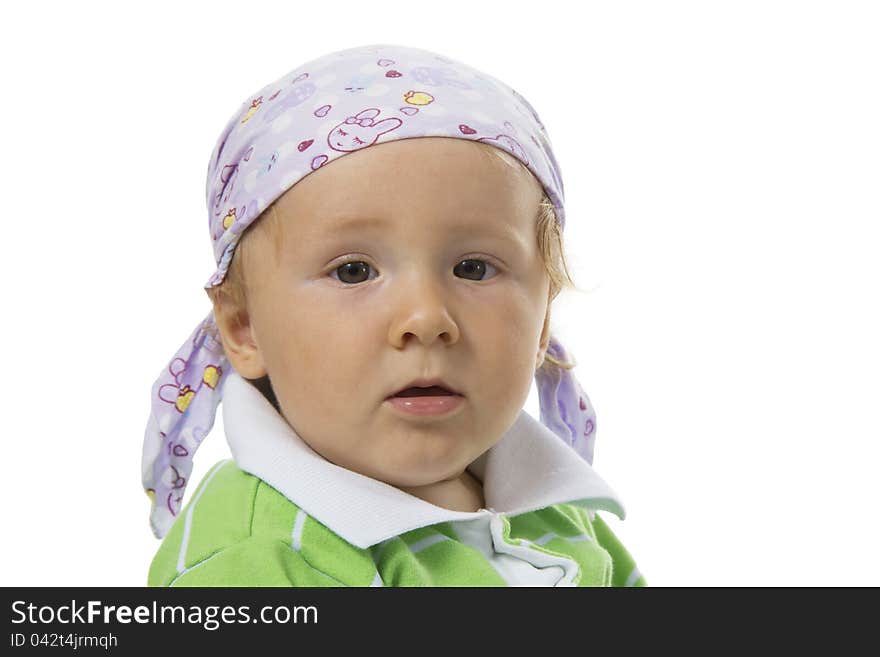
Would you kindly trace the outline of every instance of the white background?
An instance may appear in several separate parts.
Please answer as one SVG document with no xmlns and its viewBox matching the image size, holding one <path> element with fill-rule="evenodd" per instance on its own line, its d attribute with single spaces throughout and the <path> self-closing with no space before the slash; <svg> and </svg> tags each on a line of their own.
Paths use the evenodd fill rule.
<svg viewBox="0 0 880 657">
<path fill-rule="evenodd" d="M 0 47 L 2 74 L 2 347 L 3 532 L 2 585 L 143 585 L 158 543 L 148 528 L 149 503 L 140 486 L 140 457 L 151 383 L 210 307 L 201 286 L 214 269 L 204 203 L 204 175 L 211 148 L 229 116 L 248 95 L 313 57 L 356 45 L 395 43 L 433 49 L 504 80 L 531 101 L 549 130 L 568 192 L 566 246 L 581 293 L 567 293 L 556 301 L 553 328 L 579 361 L 576 373 L 598 411 L 598 438 L 594 466 L 625 501 L 627 520 L 603 513 L 652 585 L 880 585 L 878 516 L 880 212 L 879 9 L 871 2 L 399 2 L 250 2 L 148 3 L 137 11 L 125 3 L 14 3 L 5 9 Z M 228 452 L 219 419 L 196 458 L 194 482 Z M 526 409 L 538 414 L 534 390 Z"/>
</svg>

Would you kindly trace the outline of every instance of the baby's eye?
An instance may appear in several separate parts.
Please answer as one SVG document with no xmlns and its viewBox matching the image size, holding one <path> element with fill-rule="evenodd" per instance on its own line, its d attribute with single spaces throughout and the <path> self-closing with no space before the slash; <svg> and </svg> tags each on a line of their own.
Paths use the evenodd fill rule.
<svg viewBox="0 0 880 657">
<path fill-rule="evenodd" d="M 364 144 L 365 142 L 357 137 L 354 137 L 354 141 L 359 144 Z"/>
<path fill-rule="evenodd" d="M 343 136 L 347 136 L 349 134 L 343 130 L 340 127 L 338 130 L 339 134 Z"/>
<path fill-rule="evenodd" d="M 364 261 L 349 261 L 334 269 L 331 274 L 336 274 L 335 278 L 341 282 L 350 285 L 354 285 L 369 280 L 368 273 L 373 267 Z M 456 275 L 472 280 L 483 280 L 488 266 L 497 273 L 497 269 L 489 262 L 479 259 L 466 259 L 459 262 L 453 270 Z"/>
<path fill-rule="evenodd" d="M 332 273 L 338 273 L 337 280 L 347 284 L 356 284 L 362 282 L 367 279 L 361 279 L 360 277 L 370 270 L 371 266 L 367 263 L 362 261 L 349 261 L 336 268 Z"/>
<path fill-rule="evenodd" d="M 492 264 L 484 260 L 478 259 L 466 259 L 459 262 L 454 270 L 456 274 L 463 274 L 463 278 L 470 278 L 474 276 L 471 280 L 483 280 L 483 274 L 485 274 L 487 266 L 493 269 L 497 269 Z"/>
</svg>

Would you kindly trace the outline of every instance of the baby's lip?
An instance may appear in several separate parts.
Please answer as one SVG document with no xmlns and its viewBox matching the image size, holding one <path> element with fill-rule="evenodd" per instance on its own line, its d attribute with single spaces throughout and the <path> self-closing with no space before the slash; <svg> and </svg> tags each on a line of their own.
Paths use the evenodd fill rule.
<svg viewBox="0 0 880 657">
<path fill-rule="evenodd" d="M 438 387 L 443 389 L 454 395 L 465 396 L 443 379 L 439 377 L 433 377 L 429 378 L 423 378 L 415 379 L 399 387 L 387 397 L 389 398 L 397 396 L 404 391 L 410 388 L 421 388 Z"/>
</svg>

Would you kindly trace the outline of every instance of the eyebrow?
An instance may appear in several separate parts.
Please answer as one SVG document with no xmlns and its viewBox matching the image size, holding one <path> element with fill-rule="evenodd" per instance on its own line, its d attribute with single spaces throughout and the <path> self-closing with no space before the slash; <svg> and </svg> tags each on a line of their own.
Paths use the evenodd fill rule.
<svg viewBox="0 0 880 657">
<path fill-rule="evenodd" d="M 328 230 L 333 230 L 359 228 L 368 228 L 372 229 L 384 227 L 390 223 L 387 219 L 380 217 L 344 216 L 333 217 L 326 220 Z"/>
<path fill-rule="evenodd" d="M 364 217 L 360 216 L 344 216 L 328 219 L 326 230 L 332 232 L 351 230 L 367 230 L 374 231 L 389 227 L 391 223 L 386 218 L 375 216 Z M 518 247 L 523 247 L 523 241 L 510 230 L 500 231 L 484 223 L 470 221 L 452 224 L 449 228 L 455 233 L 479 234 L 504 240 Z"/>
</svg>

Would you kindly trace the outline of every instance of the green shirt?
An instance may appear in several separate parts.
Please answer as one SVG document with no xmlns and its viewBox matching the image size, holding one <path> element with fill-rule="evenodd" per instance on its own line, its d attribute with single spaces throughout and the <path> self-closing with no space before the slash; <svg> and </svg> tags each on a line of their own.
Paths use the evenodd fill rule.
<svg viewBox="0 0 880 657">
<path fill-rule="evenodd" d="M 150 567 L 148 586 L 505 586 L 509 585 L 478 549 L 458 539 L 455 520 L 412 530 L 365 549 L 351 545 L 305 512 L 264 481 L 241 470 L 231 459 L 218 464 L 203 480 L 165 538 Z M 591 521 L 589 512 L 579 504 L 559 504 L 511 517 L 499 512 L 488 516 L 509 549 L 535 552 L 533 559 L 562 564 L 569 559 L 573 567 L 565 569 L 566 584 L 581 586 L 645 586 L 632 558 L 597 514 Z"/>
</svg>

